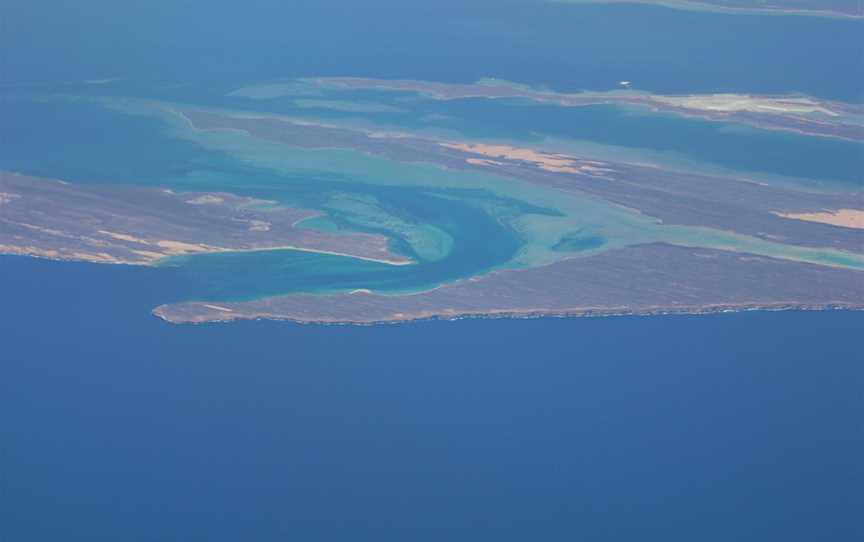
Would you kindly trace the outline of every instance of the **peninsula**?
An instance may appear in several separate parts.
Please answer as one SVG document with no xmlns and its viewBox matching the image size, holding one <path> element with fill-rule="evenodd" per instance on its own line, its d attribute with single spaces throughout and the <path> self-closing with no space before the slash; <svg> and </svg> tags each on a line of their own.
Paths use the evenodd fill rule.
<svg viewBox="0 0 864 542">
<path fill-rule="evenodd" d="M 199 323 L 254 319 L 278 319 L 306 323 L 342 323 L 365 324 L 400 322 L 424 319 L 452 319 L 476 317 L 596 316 L 626 314 L 701 313 L 763 309 L 864 309 L 864 272 L 833 268 L 721 251 L 650 244 L 606 252 L 597 255 L 571 259 L 534 269 L 504 270 L 414 295 L 380 295 L 364 292 L 326 296 L 290 295 L 237 303 L 184 303 L 160 306 L 154 310 L 154 315 L 173 323 Z"/>
<path fill-rule="evenodd" d="M 34 256 L 49 259 L 137 265 L 151 265 L 169 256 L 222 252 L 288 249 L 341 255 L 395 265 L 409 264 L 412 260 L 389 251 L 387 237 L 365 233 L 334 234 L 295 227 L 299 221 L 322 214 L 316 211 L 280 207 L 271 202 L 225 193 L 178 193 L 167 189 L 122 185 L 70 184 L 57 180 L 39 178 L 0 171 L 0 253 Z"/>
</svg>

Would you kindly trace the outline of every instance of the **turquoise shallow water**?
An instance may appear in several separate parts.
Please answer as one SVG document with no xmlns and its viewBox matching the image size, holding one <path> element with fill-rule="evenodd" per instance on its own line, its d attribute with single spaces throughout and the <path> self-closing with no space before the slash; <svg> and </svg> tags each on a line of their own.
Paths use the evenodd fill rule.
<svg viewBox="0 0 864 542">
<path fill-rule="evenodd" d="M 209 300 L 241 300 L 297 292 L 334 292 L 365 288 L 393 292 L 423 289 L 485 272 L 495 267 L 505 265 L 514 255 L 520 245 L 513 232 L 481 210 L 471 206 L 430 196 L 420 199 L 411 191 L 396 190 L 384 199 L 404 210 L 416 212 L 413 217 L 441 228 L 452 235 L 454 243 L 446 257 L 438 261 L 421 261 L 414 265 L 396 266 L 342 257 L 293 251 L 267 251 L 252 253 L 216 254 L 174 258 L 163 262 L 164 267 L 176 267 L 178 272 L 193 279 L 196 286 L 185 299 Z M 395 246 L 416 259 L 417 255 L 407 246 L 396 242 Z"/>
</svg>

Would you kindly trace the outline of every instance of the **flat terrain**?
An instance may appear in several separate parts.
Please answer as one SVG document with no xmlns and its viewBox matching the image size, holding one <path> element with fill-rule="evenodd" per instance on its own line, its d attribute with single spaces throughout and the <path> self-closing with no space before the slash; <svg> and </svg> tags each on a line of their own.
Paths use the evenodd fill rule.
<svg viewBox="0 0 864 542">
<path fill-rule="evenodd" d="M 755 309 L 818 308 L 864 309 L 864 272 L 853 271 L 727 252 L 652 244 L 611 251 L 593 256 L 568 260 L 533 269 L 500 271 L 478 278 L 462 281 L 420 294 L 392 296 L 363 292 L 330 296 L 291 295 L 239 303 L 187 303 L 159 306 L 153 314 L 173 323 L 196 323 L 252 319 L 282 319 L 300 322 L 331 323 L 381 323 L 433 318 L 489 317 L 580 316 L 623 314 L 696 313 Z"/>
<path fill-rule="evenodd" d="M 170 256 L 220 252 L 278 249 L 290 249 L 337 254 L 394 264 L 410 264 L 410 259 L 389 252 L 387 239 L 383 236 L 366 234 L 331 234 L 294 227 L 297 222 L 321 214 L 316 211 L 275 207 L 272 203 L 225 193 L 177 193 L 164 189 L 117 185 L 72 185 L 60 181 L 0 172 L 0 253 L 36 256 L 52 259 L 147 265 Z"/>
</svg>

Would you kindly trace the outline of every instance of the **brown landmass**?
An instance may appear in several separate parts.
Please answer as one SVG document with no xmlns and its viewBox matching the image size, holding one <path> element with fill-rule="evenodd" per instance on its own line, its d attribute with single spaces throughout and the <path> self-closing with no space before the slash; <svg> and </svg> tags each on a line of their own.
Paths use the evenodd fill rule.
<svg viewBox="0 0 864 542">
<path fill-rule="evenodd" d="M 196 323 L 256 319 L 275 319 L 309 323 L 339 323 L 372 324 L 436 318 L 568 316 L 674 313 L 698 313 L 763 309 L 864 309 L 864 272 L 855 271 L 714 250 L 678 247 L 664 244 L 651 244 L 614 250 L 531 269 L 499 271 L 413 295 L 379 295 L 363 292 L 339 295 L 291 295 L 246 302 L 209 304 L 191 302 L 157 307 L 153 314 L 172 323 Z"/>
<path fill-rule="evenodd" d="M 394 264 L 410 263 L 409 259 L 389 251 L 386 236 L 365 234 L 332 234 L 294 227 L 298 221 L 321 214 L 315 211 L 270 206 L 267 202 L 225 193 L 177 193 L 163 189 L 117 185 L 72 185 L 60 181 L 0 172 L 0 253 L 36 256 L 52 259 L 147 265 L 169 256 L 215 252 L 290 249 L 337 254 Z"/>
<path fill-rule="evenodd" d="M 768 129 L 782 130 L 819 136 L 864 141 L 864 126 L 859 120 L 864 114 L 864 106 L 817 100 L 812 98 L 788 96 L 762 96 L 723 94 L 696 96 L 660 96 L 632 92 L 578 93 L 566 93 L 535 89 L 494 81 L 486 81 L 475 84 L 458 84 L 411 80 L 387 80 L 363 78 L 314 78 L 316 84 L 338 88 L 371 89 L 421 92 L 434 98 L 444 100 L 468 98 L 520 98 L 566 106 L 609 104 L 641 106 L 655 110 L 712 120 L 737 122 Z"/>
<path fill-rule="evenodd" d="M 782 217 L 793 219 L 829 224 L 849 228 L 860 229 L 864 229 L 864 210 L 854 209 L 838 209 L 840 210 L 811 213 L 791 213 L 781 214 Z"/>
</svg>

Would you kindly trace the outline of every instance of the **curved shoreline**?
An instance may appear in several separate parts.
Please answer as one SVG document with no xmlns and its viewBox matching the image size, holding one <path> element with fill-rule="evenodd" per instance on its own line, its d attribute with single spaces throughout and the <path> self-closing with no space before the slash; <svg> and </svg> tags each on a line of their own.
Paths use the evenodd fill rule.
<svg viewBox="0 0 864 542">
<path fill-rule="evenodd" d="M 508 317 L 513 318 L 599 316 L 629 314 L 701 313 L 750 310 L 806 309 L 864 309 L 864 272 L 711 249 L 700 249 L 655 243 L 612 250 L 591 256 L 560 261 L 543 267 L 503 270 L 445 285 L 432 291 L 392 296 L 363 292 L 321 295 L 299 293 L 237 302 L 201 301 L 166 304 L 152 309 L 154 315 L 172 323 L 200 323 L 220 321 L 267 319 L 311 323 L 377 324 L 433 319 L 446 319 Z M 219 304 L 219 311 L 207 307 L 209 303 Z"/>
<path fill-rule="evenodd" d="M 336 234 L 297 228 L 296 224 L 303 219 L 321 215 L 321 211 L 283 207 L 264 209 L 258 207 L 260 200 L 223 192 L 180 192 L 152 187 L 128 185 L 75 185 L 52 179 L 40 178 L 0 171 L 0 254 L 29 256 L 61 261 L 80 261 L 93 263 L 159 266 L 172 258 L 221 253 L 242 253 L 287 250 L 331 255 L 397 266 L 413 264 L 415 260 L 391 251 L 388 238 L 382 235 L 354 232 Z"/>
</svg>

